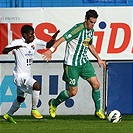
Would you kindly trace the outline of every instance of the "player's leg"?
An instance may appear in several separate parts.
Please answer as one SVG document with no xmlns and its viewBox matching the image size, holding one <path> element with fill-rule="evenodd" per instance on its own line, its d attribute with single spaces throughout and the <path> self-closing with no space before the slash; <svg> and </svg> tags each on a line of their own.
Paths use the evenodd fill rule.
<svg viewBox="0 0 133 133">
<path fill-rule="evenodd" d="M 69 85 L 68 90 L 64 90 L 61 92 L 60 93 L 57 97 L 58 98 L 54 99 L 52 103 L 54 107 L 56 107 L 60 104 L 65 101 L 69 98 L 75 96 L 78 90 L 78 86 L 74 87 L 70 86 Z"/>
<path fill-rule="evenodd" d="M 39 101 L 40 88 L 40 84 L 37 82 L 36 81 L 33 85 L 32 98 L 32 108 L 33 110 L 37 109 L 38 99 Z"/>
<path fill-rule="evenodd" d="M 77 81 L 78 83 L 78 77 L 79 77 L 77 73 L 78 73 L 74 67 L 65 65 L 64 68 L 63 80 L 68 84 L 68 90 L 64 90 L 58 95 L 56 99 L 51 99 L 49 102 L 49 112 L 52 117 L 55 117 L 56 115 L 56 110 L 57 106 L 71 97 L 76 95 L 76 94 L 78 90 Z"/>
<path fill-rule="evenodd" d="M 86 80 L 91 84 L 92 88 L 92 97 L 94 101 L 95 105 L 95 115 L 99 117 L 101 119 L 106 119 L 105 115 L 104 114 L 101 109 L 101 98 L 100 91 L 99 87 L 100 89 L 100 84 L 96 76 L 92 77 Z"/>
<path fill-rule="evenodd" d="M 86 80 L 91 84 L 92 88 L 92 97 L 94 101 L 96 110 L 96 112 L 100 110 L 100 106 L 101 102 L 100 104 L 101 97 L 100 95 L 100 91 L 99 87 L 100 89 L 100 84 L 96 76 L 92 77 Z"/>
<path fill-rule="evenodd" d="M 100 89 L 100 84 L 97 77 L 96 76 L 94 68 L 91 63 L 92 62 L 87 62 L 87 63 L 82 66 L 81 65 L 81 70 L 82 70 L 80 74 L 81 77 L 89 82 L 92 87 L 92 97 L 94 101 L 95 105 L 95 112 L 96 116 L 98 113 L 98 117 L 101 119 L 105 119 L 105 116 L 102 112 L 100 108 L 101 108 L 101 98 L 100 91 L 99 87 Z"/>
<path fill-rule="evenodd" d="M 8 112 L 9 115 L 12 116 L 13 116 L 14 113 L 19 109 L 21 104 L 25 99 L 24 97 L 18 96 L 17 97 L 14 101 L 11 107 Z"/>
<path fill-rule="evenodd" d="M 17 124 L 16 123 L 13 118 L 14 117 L 12 117 L 15 112 L 19 109 L 22 102 L 24 102 L 25 98 L 24 96 L 24 92 L 22 91 L 21 90 L 19 86 L 17 89 L 17 97 L 14 101 L 11 107 L 7 113 L 3 116 L 5 120 L 9 121 L 9 122 L 13 123 Z"/>
<path fill-rule="evenodd" d="M 27 87 L 27 88 L 31 89 L 32 93 L 31 91 L 32 97 L 32 106 L 31 115 L 35 117 L 33 118 L 40 119 L 44 117 L 39 113 L 39 111 L 37 110 L 37 106 L 39 99 L 40 89 L 40 85 L 36 80 L 32 78 L 28 78 L 28 81 L 27 79 L 25 83 Z"/>
<path fill-rule="evenodd" d="M 57 97 L 56 99 L 50 99 L 49 104 L 49 112 L 52 118 L 53 116 L 53 119 L 56 115 L 56 109 L 58 105 L 67 100 L 70 96 L 68 90 L 64 90 L 61 92 L 60 93 Z"/>
<path fill-rule="evenodd" d="M 51 99 L 49 102 L 49 112 L 52 118 L 53 116 L 53 119 L 56 115 L 56 110 L 57 106 L 61 104 L 61 103 L 65 101 L 71 97 L 75 96 L 77 92 L 78 88 L 78 86 L 74 87 L 69 86 L 69 89 L 67 90 L 62 91 L 57 97 L 56 99 Z"/>
</svg>

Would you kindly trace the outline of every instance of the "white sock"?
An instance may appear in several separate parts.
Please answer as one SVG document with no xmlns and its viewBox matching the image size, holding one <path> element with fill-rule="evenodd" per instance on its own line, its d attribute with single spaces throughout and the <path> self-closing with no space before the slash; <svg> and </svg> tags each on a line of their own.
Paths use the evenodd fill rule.
<svg viewBox="0 0 133 133">
<path fill-rule="evenodd" d="M 37 109 L 37 106 L 39 98 L 40 91 L 33 90 L 32 93 L 32 109 Z"/>
<path fill-rule="evenodd" d="M 17 100 L 17 98 L 16 98 L 13 103 L 10 109 L 9 108 L 8 114 L 12 116 L 20 107 L 21 103 L 20 104 Z"/>
</svg>

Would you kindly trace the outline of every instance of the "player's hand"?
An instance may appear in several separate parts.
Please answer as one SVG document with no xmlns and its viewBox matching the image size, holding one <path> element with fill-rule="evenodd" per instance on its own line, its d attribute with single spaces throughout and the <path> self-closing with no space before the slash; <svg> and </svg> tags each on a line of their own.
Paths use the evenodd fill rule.
<svg viewBox="0 0 133 133">
<path fill-rule="evenodd" d="M 45 52 L 41 55 L 43 55 L 42 58 L 48 62 L 49 61 L 52 59 L 52 52 L 49 50 Z"/>
<path fill-rule="evenodd" d="M 99 58 L 98 63 L 101 68 L 102 64 L 105 70 L 106 68 L 106 62 L 100 59 Z"/>
</svg>

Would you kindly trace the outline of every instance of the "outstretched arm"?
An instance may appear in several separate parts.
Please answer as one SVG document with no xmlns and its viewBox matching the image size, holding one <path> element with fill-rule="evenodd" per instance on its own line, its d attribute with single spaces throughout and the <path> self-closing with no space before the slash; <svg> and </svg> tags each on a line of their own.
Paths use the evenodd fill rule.
<svg viewBox="0 0 133 133">
<path fill-rule="evenodd" d="M 5 48 L 3 49 L 2 54 L 7 54 L 14 49 L 18 49 L 23 46 L 13 46 L 15 47 Z"/>
<path fill-rule="evenodd" d="M 52 45 L 53 47 L 54 42 L 55 44 L 56 38 L 57 36 L 60 31 L 59 29 L 52 37 L 52 39 L 48 42 L 47 43 L 46 48 L 51 48 Z"/>
<path fill-rule="evenodd" d="M 106 62 L 102 60 L 101 59 L 98 55 L 98 53 L 97 53 L 95 48 L 93 44 L 89 45 L 88 47 L 90 51 L 97 60 L 100 67 L 102 66 L 100 65 L 103 65 L 105 69 L 106 67 Z"/>
<path fill-rule="evenodd" d="M 63 42 L 65 41 L 64 37 L 60 37 L 54 44 L 50 49 L 42 54 L 45 61 L 46 59 L 47 62 L 52 59 L 52 54 L 57 47 Z"/>
<path fill-rule="evenodd" d="M 4 48 L 2 52 L 2 54 L 7 54 L 14 49 L 13 48 L 13 47 L 9 48 Z"/>
</svg>

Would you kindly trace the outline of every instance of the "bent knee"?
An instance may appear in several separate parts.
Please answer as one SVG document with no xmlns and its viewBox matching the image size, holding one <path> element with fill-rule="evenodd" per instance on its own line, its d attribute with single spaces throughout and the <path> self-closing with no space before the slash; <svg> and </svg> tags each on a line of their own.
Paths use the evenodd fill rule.
<svg viewBox="0 0 133 133">
<path fill-rule="evenodd" d="M 33 90 L 41 91 L 40 90 L 40 84 L 37 82 L 35 82 L 33 86 Z"/>
<path fill-rule="evenodd" d="M 17 101 L 20 103 L 24 102 L 25 98 L 20 96 L 17 96 Z"/>
<path fill-rule="evenodd" d="M 100 87 L 100 83 L 98 82 L 94 84 L 93 85 L 93 89 L 99 89 Z"/>
<path fill-rule="evenodd" d="M 76 95 L 78 90 L 78 89 L 77 85 L 76 87 L 69 87 L 69 90 L 68 91 L 70 96 L 72 97 Z"/>
<path fill-rule="evenodd" d="M 77 93 L 75 92 L 71 92 L 71 97 L 75 96 Z"/>
</svg>

